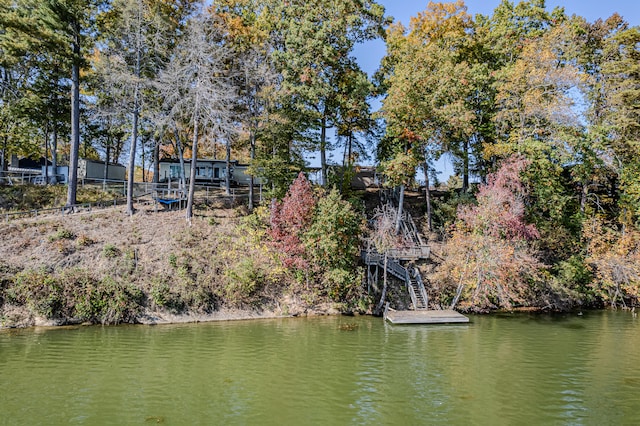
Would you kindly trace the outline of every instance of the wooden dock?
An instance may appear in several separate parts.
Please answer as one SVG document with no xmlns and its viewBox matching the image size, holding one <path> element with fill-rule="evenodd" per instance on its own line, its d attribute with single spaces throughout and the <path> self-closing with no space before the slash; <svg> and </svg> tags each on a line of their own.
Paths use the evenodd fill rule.
<svg viewBox="0 0 640 426">
<path fill-rule="evenodd" d="M 434 324 L 457 323 L 469 323 L 469 318 L 453 310 L 420 310 L 402 311 L 388 310 L 385 314 L 385 319 L 394 324 Z"/>
</svg>

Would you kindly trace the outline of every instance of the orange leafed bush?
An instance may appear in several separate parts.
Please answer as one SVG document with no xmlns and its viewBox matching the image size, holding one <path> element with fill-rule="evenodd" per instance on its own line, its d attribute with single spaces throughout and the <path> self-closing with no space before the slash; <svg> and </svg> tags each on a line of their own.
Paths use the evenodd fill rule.
<svg viewBox="0 0 640 426">
<path fill-rule="evenodd" d="M 445 260 L 440 266 L 437 276 L 437 284 L 445 302 L 453 306 L 457 304 L 464 310 L 484 311 L 499 308 L 509 309 L 514 306 L 530 304 L 533 298 L 535 283 L 541 280 L 542 266 L 528 242 L 539 237 L 536 227 L 524 221 L 524 199 L 526 193 L 519 176 L 520 172 L 526 167 L 527 162 L 518 156 L 506 160 L 498 171 L 488 177 L 488 183 L 480 187 L 477 197 L 478 205 L 461 207 L 458 212 L 458 219 L 450 237 L 444 247 Z"/>
<path fill-rule="evenodd" d="M 605 226 L 601 221 L 595 219 L 584 227 L 583 235 L 587 242 L 587 256 L 586 261 L 595 278 L 592 285 L 597 294 L 614 307 L 619 304 L 626 305 L 636 305 L 640 296 L 640 230 L 628 227 L 622 232 Z"/>
</svg>

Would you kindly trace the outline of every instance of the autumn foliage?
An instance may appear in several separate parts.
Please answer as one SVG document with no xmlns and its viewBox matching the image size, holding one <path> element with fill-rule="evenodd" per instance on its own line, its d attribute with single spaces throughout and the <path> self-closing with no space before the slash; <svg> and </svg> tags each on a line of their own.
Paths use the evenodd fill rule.
<svg viewBox="0 0 640 426">
<path fill-rule="evenodd" d="M 535 283 L 540 281 L 542 267 L 529 243 L 539 236 L 535 226 L 526 223 L 524 217 L 524 199 L 527 193 L 519 175 L 528 164 L 521 157 L 511 157 L 505 161 L 497 172 L 489 176 L 487 184 L 480 187 L 477 195 L 478 204 L 459 208 L 457 221 L 451 234 L 444 247 L 444 261 L 439 268 L 436 285 L 441 293 L 441 302 L 464 309 L 483 311 L 498 308 L 507 308 L 531 304 L 534 300 Z"/>
<path fill-rule="evenodd" d="M 302 172 L 298 176 L 281 202 L 276 201 L 272 202 L 269 233 L 274 243 L 275 247 L 285 255 L 285 266 L 295 266 L 299 268 L 304 268 L 308 265 L 304 257 L 305 252 L 304 245 L 301 240 L 302 233 L 309 227 L 313 218 L 315 207 L 317 202 L 311 185 Z"/>
<path fill-rule="evenodd" d="M 622 232 L 606 225 L 600 220 L 594 219 L 587 223 L 583 230 L 583 235 L 587 243 L 587 256 L 586 261 L 587 265 L 595 277 L 592 286 L 596 294 L 613 307 L 621 306 L 625 307 L 636 306 L 640 298 L 640 231 L 634 228 L 628 228 Z"/>
<path fill-rule="evenodd" d="M 510 240 L 532 240 L 541 237 L 533 224 L 527 224 L 524 219 L 525 209 L 523 200 L 526 195 L 526 190 L 519 175 L 529 163 L 521 156 L 513 156 L 504 162 L 497 173 L 491 174 L 487 177 L 487 184 L 480 187 L 476 197 L 478 205 L 470 206 L 461 206 L 458 213 L 459 227 L 474 233 L 478 233 L 495 238 Z"/>
<path fill-rule="evenodd" d="M 304 277 L 306 283 L 312 283 L 319 294 L 328 296 L 331 300 L 342 302 L 353 301 L 358 298 L 361 290 L 359 274 L 356 266 L 360 245 L 360 235 L 363 229 L 363 218 L 355 211 L 350 203 L 343 200 L 337 190 L 315 192 L 303 173 L 300 173 L 281 202 L 274 201 L 271 206 L 271 213 L 268 231 L 272 247 L 280 256 L 284 265 L 293 275 Z"/>
</svg>

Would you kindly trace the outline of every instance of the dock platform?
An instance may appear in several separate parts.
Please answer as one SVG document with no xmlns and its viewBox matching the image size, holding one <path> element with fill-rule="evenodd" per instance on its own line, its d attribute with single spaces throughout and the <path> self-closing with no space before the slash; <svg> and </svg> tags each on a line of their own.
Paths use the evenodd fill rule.
<svg viewBox="0 0 640 426">
<path fill-rule="evenodd" d="M 453 310 L 420 310 L 402 311 L 388 310 L 384 318 L 393 324 L 434 324 L 457 323 L 469 323 L 469 318 Z"/>
</svg>

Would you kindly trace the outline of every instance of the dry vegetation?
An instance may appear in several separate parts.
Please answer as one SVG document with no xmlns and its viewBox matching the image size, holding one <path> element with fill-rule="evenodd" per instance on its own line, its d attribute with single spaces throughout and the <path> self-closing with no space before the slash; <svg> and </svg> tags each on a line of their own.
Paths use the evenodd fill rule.
<svg viewBox="0 0 640 426">
<path fill-rule="evenodd" d="M 93 323 L 154 322 L 239 317 L 289 315 L 332 310 L 317 294 L 300 294 L 275 255 L 261 241 L 259 227 L 252 226 L 242 207 L 230 207 L 227 201 L 198 205 L 191 227 L 184 219 L 184 211 L 155 211 L 150 205 L 129 218 L 122 208 L 114 208 L 99 212 L 15 221 L 0 225 L 3 241 L 0 247 L 0 326 L 89 322 Z"/>
</svg>

